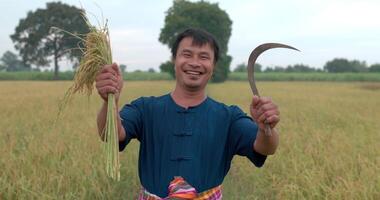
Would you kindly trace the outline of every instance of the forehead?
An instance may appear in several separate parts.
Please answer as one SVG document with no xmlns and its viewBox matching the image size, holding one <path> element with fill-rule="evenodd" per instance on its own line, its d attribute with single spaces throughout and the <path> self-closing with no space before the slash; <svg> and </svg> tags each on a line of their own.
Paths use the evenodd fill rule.
<svg viewBox="0 0 380 200">
<path fill-rule="evenodd" d="M 211 53 L 213 53 L 213 50 L 209 43 L 203 43 L 205 44 L 197 43 L 190 37 L 185 37 L 187 38 L 183 38 L 180 43 L 179 46 L 178 50 L 181 51 L 185 50 L 185 49 L 194 51 L 198 50 L 199 51 L 205 51 Z"/>
</svg>

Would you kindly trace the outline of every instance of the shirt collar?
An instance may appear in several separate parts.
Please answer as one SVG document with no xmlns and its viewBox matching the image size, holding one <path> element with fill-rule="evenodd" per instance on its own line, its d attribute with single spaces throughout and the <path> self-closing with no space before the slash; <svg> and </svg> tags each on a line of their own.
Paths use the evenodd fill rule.
<svg viewBox="0 0 380 200">
<path fill-rule="evenodd" d="M 195 111 L 199 110 L 205 106 L 206 106 L 209 101 L 209 97 L 207 95 L 206 97 L 201 103 L 195 106 L 191 106 L 187 108 L 187 109 L 177 104 L 172 97 L 170 93 L 168 94 L 167 95 L 169 99 L 169 102 L 174 106 L 176 111 L 180 113 L 186 113 L 197 112 Z"/>
</svg>

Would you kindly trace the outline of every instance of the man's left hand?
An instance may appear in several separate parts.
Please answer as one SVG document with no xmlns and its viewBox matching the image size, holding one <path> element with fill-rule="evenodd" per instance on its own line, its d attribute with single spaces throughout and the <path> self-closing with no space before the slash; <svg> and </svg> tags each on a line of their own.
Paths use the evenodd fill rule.
<svg viewBox="0 0 380 200">
<path fill-rule="evenodd" d="M 265 130 L 265 124 L 269 124 L 272 129 L 275 127 L 280 120 L 280 113 L 277 105 L 273 103 L 273 102 L 270 98 L 266 97 L 259 97 L 255 95 L 256 96 L 253 96 L 252 102 L 250 108 L 251 115 L 252 117 L 258 125 L 261 130 Z"/>
</svg>

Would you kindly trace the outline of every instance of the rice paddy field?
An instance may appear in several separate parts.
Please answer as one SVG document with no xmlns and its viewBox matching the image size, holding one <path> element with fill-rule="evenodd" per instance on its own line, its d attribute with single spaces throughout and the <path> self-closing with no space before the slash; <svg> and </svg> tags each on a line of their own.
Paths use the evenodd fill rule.
<svg viewBox="0 0 380 200">
<path fill-rule="evenodd" d="M 223 199 L 380 199 L 380 83 L 334 82 L 258 82 L 262 95 L 269 96 L 281 107 L 281 121 L 278 128 L 280 133 L 280 146 L 275 155 L 268 158 L 265 165 L 259 169 L 250 164 L 247 159 L 236 156 L 228 175 L 223 184 Z M 106 176 L 103 150 L 96 130 L 96 115 L 102 101 L 95 93 L 90 99 L 84 96 L 76 96 L 59 121 L 54 124 L 57 115 L 59 102 L 71 82 L 1 81 L 0 86 L 0 199 L 136 199 L 140 187 L 137 169 L 139 144 L 135 141 L 129 144 L 124 152 L 120 153 L 121 163 L 121 182 L 114 182 Z M 236 82 L 231 81 L 220 84 L 211 84 L 208 88 L 208 95 L 225 103 L 238 105 L 247 112 L 251 97 L 248 82 Z M 140 96 L 146 96 L 166 94 L 174 87 L 174 81 L 135 81 L 125 82 L 120 104 L 124 104 Z"/>
</svg>

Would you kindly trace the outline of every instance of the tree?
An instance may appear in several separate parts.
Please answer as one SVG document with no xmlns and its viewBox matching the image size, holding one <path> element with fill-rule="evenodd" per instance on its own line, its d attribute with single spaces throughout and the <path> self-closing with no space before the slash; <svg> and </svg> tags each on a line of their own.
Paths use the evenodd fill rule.
<svg viewBox="0 0 380 200">
<path fill-rule="evenodd" d="M 329 61 L 325 64 L 324 68 L 326 71 L 335 73 L 342 72 L 364 72 L 368 71 L 368 69 L 366 64 L 363 60 L 363 62 L 356 60 L 349 61 L 349 60 L 342 58 L 336 58 L 331 61 Z"/>
<path fill-rule="evenodd" d="M 186 29 L 191 27 L 204 29 L 214 35 L 218 41 L 220 46 L 220 58 L 215 68 L 212 80 L 214 82 L 221 82 L 226 80 L 229 70 L 229 66 L 233 57 L 227 55 L 228 47 L 228 42 L 231 35 L 232 27 L 232 22 L 228 15 L 225 11 L 220 9 L 218 3 L 211 3 L 203 1 L 196 2 L 192 2 L 184 0 L 175 0 L 166 13 L 165 22 L 164 26 L 161 30 L 159 38 L 160 42 L 167 45 L 171 48 L 178 34 Z M 174 70 L 167 70 L 170 72 L 174 72 Z"/>
<path fill-rule="evenodd" d="M 376 64 L 371 65 L 369 69 L 369 72 L 380 72 L 380 63 L 376 63 Z"/>
<path fill-rule="evenodd" d="M 234 72 L 246 72 L 247 71 L 247 67 L 245 63 L 240 63 L 242 64 L 238 64 L 236 68 L 235 67 Z"/>
<path fill-rule="evenodd" d="M 120 68 L 123 74 L 124 72 L 125 74 L 127 66 L 124 64 L 120 64 Z"/>
<path fill-rule="evenodd" d="M 238 64 L 234 71 L 235 72 L 247 72 L 247 65 L 244 63 L 240 63 L 242 64 Z M 255 63 L 254 68 L 254 72 L 261 72 L 262 70 L 262 65 L 258 63 Z"/>
<path fill-rule="evenodd" d="M 287 72 L 314 72 L 317 70 L 313 68 L 312 68 L 307 65 L 301 64 L 296 64 L 292 66 L 290 65 L 284 70 Z"/>
<path fill-rule="evenodd" d="M 172 61 L 166 61 L 166 62 L 161 64 L 160 67 L 159 66 L 161 72 L 166 72 L 170 74 L 174 77 L 175 77 L 174 65 Z"/>
<path fill-rule="evenodd" d="M 155 69 L 151 68 L 149 68 L 148 71 L 150 73 L 155 73 L 156 72 Z"/>
<path fill-rule="evenodd" d="M 17 55 L 9 51 L 6 51 L 3 55 L 1 59 L 0 59 L 2 62 L 3 63 L 2 68 L 6 70 L 7 71 L 30 71 L 31 69 L 31 67 L 20 60 Z M 1 68 L 0 70 L 2 70 Z"/>
<path fill-rule="evenodd" d="M 0 64 L 0 71 L 4 71 L 6 68 L 4 65 Z"/>
<path fill-rule="evenodd" d="M 271 67 L 267 67 L 265 71 L 266 72 L 285 72 L 285 68 L 284 68 L 281 66 L 274 66 L 273 68 Z"/>
<path fill-rule="evenodd" d="M 349 62 L 351 63 L 350 64 L 352 68 L 353 73 L 354 72 L 368 72 L 368 68 L 366 62 L 364 61 L 353 60 Z"/>
<path fill-rule="evenodd" d="M 349 64 L 349 61 L 346 59 L 340 58 L 336 58 L 331 61 L 329 61 L 325 64 L 324 69 L 328 72 L 343 72 L 347 71 L 347 68 Z"/>
<path fill-rule="evenodd" d="M 64 57 L 68 58 L 74 62 L 77 62 L 81 56 L 81 51 L 77 48 L 79 47 L 83 48 L 83 45 L 78 38 L 52 27 L 56 27 L 79 36 L 89 32 L 88 27 L 82 15 L 84 11 L 75 7 L 59 2 L 47 3 L 46 9 L 37 9 L 35 12 L 29 11 L 26 18 L 20 20 L 18 25 L 15 30 L 15 33 L 11 35 L 11 39 L 15 43 L 15 47 L 19 52 L 22 57 L 23 62 L 30 64 L 34 64 L 38 66 L 49 66 L 52 56 L 54 63 L 54 75 L 57 79 L 59 70 L 58 61 Z"/>
</svg>

